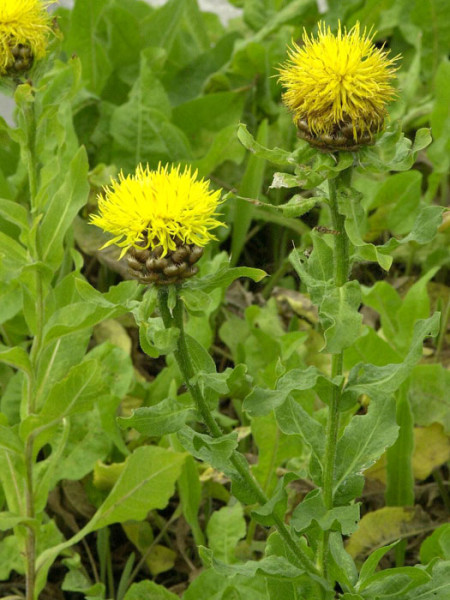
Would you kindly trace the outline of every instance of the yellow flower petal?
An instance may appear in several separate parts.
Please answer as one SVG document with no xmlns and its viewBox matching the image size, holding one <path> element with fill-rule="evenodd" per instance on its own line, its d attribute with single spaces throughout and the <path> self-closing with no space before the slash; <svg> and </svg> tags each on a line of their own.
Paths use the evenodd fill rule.
<svg viewBox="0 0 450 600">
<path fill-rule="evenodd" d="M 224 225 L 214 217 L 218 216 L 216 210 L 220 200 L 221 190 L 213 191 L 209 189 L 209 181 L 197 178 L 197 170 L 193 174 L 188 166 L 182 172 L 179 167 L 159 164 L 156 170 L 151 170 L 141 164 L 136 169 L 135 174 L 126 177 L 120 172 L 118 180 L 113 181 L 98 198 L 99 214 L 91 217 L 91 223 L 116 236 L 108 244 L 115 244 L 123 249 L 122 255 L 131 247 L 137 248 L 163 246 L 163 256 L 168 252 L 176 249 L 176 238 L 187 244 L 206 245 L 211 239 L 216 239 L 210 230 Z"/>
<path fill-rule="evenodd" d="M 373 36 L 365 30 L 361 33 L 359 22 L 348 32 L 339 25 L 337 35 L 332 34 L 330 28 L 320 21 L 317 37 L 309 36 L 304 30 L 302 47 L 294 43 L 290 50 L 288 62 L 281 66 L 279 80 L 286 89 L 282 100 L 293 114 L 295 121 L 305 121 L 311 133 L 317 135 L 332 134 L 339 126 L 352 125 L 354 139 L 365 132 L 373 133 L 382 127 L 386 114 L 386 105 L 395 95 L 395 91 L 391 84 L 396 69 L 395 64 L 399 57 L 388 59 L 388 52 L 378 48 L 373 43 Z"/>
<path fill-rule="evenodd" d="M 47 46 L 51 19 L 46 7 L 53 2 L 38 0 L 0 0 L 0 75 L 4 75 L 8 71 L 8 67 L 15 62 L 12 49 L 20 44 L 30 48 L 35 59 L 40 59 L 45 55 Z"/>
</svg>

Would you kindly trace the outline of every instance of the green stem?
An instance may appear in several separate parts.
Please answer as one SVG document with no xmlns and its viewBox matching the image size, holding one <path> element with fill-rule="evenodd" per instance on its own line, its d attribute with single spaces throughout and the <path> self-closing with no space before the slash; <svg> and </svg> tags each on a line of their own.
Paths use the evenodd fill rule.
<svg viewBox="0 0 450 600">
<path fill-rule="evenodd" d="M 339 424 L 339 411 L 340 389 L 334 386 L 329 409 L 326 430 L 326 443 L 323 482 L 323 492 L 325 507 L 329 510 L 333 509 L 333 485 L 335 462 L 336 454 L 337 436 Z M 343 356 L 341 352 L 340 354 L 332 355 L 332 378 L 342 374 L 342 368 Z"/>
<path fill-rule="evenodd" d="M 339 213 L 337 195 L 337 189 L 336 180 L 331 179 L 328 181 L 329 191 L 329 201 L 333 229 L 338 232 L 334 237 L 335 241 L 334 256 L 334 278 L 336 287 L 340 287 L 346 283 L 348 279 L 349 269 L 349 257 L 348 238 L 345 229 L 345 216 Z"/>
<path fill-rule="evenodd" d="M 36 209 L 37 183 L 37 169 L 35 149 L 36 141 L 36 129 L 35 106 L 33 101 L 26 104 L 23 110 L 26 127 L 26 145 L 25 152 L 27 157 L 28 177 L 29 182 L 30 204 L 33 213 Z"/>
<path fill-rule="evenodd" d="M 43 288 L 40 273 L 36 270 L 36 330 L 30 354 L 31 368 L 31 374 L 27 383 L 27 415 L 35 414 L 36 410 L 36 393 L 35 386 L 37 371 L 37 365 L 41 348 L 44 314 Z M 31 212 L 34 213 L 37 209 L 36 202 L 38 186 L 37 179 L 37 167 L 35 147 L 36 143 L 36 129 L 35 106 L 33 101 L 26 104 L 23 109 L 26 139 L 24 151 L 27 161 L 27 165 Z M 25 552 L 26 556 L 26 600 L 34 600 L 35 596 L 36 570 L 36 533 L 34 527 L 28 527 L 27 531 Z M 27 440 L 25 450 L 26 486 L 25 490 L 26 500 L 26 514 L 29 519 L 34 519 L 35 515 L 33 474 L 34 468 L 34 438 L 31 434 Z"/>
<path fill-rule="evenodd" d="M 166 329 L 176 325 L 180 332 L 177 349 L 174 354 L 184 380 L 189 391 L 197 406 L 199 412 L 212 437 L 217 438 L 222 436 L 223 432 L 213 416 L 203 395 L 198 385 L 191 382 L 195 372 L 190 357 L 184 332 L 183 313 L 183 305 L 176 291 L 176 303 L 172 314 L 168 306 L 168 287 L 160 287 L 158 293 L 160 311 Z M 229 458 L 231 464 L 252 496 L 262 505 L 267 503 L 268 499 L 262 489 L 249 470 L 248 464 L 241 454 L 236 451 Z M 273 513 L 272 515 L 278 532 L 289 550 L 301 566 L 311 573 L 319 574 L 317 568 L 292 537 L 284 521 L 277 515 Z"/>
<path fill-rule="evenodd" d="M 334 282 L 336 287 L 341 287 L 347 282 L 350 267 L 349 252 L 349 243 L 345 228 L 345 216 L 339 213 L 336 179 L 328 180 L 330 210 L 333 229 L 337 232 L 334 237 Z M 323 498 L 325 506 L 330 511 L 333 507 L 333 489 L 337 442 L 339 426 L 339 405 L 342 391 L 338 388 L 334 387 L 329 407 L 326 432 L 323 479 Z M 327 572 L 327 555 L 330 531 L 325 531 L 319 543 L 317 563 L 320 571 L 326 578 Z M 331 356 L 333 378 L 342 375 L 343 369 L 343 352 Z M 345 183 L 349 184 L 350 170 L 348 174 L 341 174 L 342 179 L 346 178 Z"/>
<path fill-rule="evenodd" d="M 25 552 L 27 565 L 26 572 L 26 600 L 34 600 L 34 595 L 36 576 L 36 569 L 35 565 L 36 553 L 36 536 L 33 526 L 28 526 L 27 531 Z M 26 513 L 28 518 L 34 519 L 35 515 L 33 484 L 33 436 L 28 436 L 25 452 L 26 478 Z"/>
</svg>

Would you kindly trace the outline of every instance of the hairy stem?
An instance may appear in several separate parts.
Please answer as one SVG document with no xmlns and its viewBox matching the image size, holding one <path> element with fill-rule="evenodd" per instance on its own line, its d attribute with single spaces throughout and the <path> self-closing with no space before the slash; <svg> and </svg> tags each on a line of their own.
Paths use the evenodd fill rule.
<svg viewBox="0 0 450 600">
<path fill-rule="evenodd" d="M 335 179 L 328 180 L 330 208 L 333 229 L 337 232 L 334 238 L 334 283 L 336 287 L 341 287 L 347 282 L 349 270 L 349 242 L 345 228 L 345 217 L 339 213 L 337 194 L 337 184 Z M 335 387 L 330 402 L 326 430 L 326 438 L 323 479 L 323 496 L 325 507 L 330 511 L 333 507 L 333 488 L 339 420 L 339 406 L 341 394 L 341 390 Z M 323 575 L 327 575 L 327 556 L 330 531 L 325 531 L 318 547 L 318 566 Z M 343 367 L 343 352 L 331 356 L 332 372 L 332 378 L 342 375 Z"/>
<path fill-rule="evenodd" d="M 35 273 L 36 281 L 36 331 L 30 353 L 31 369 L 31 374 L 27 381 L 26 396 L 26 413 L 30 415 L 36 413 L 36 384 L 37 368 L 41 345 L 44 322 L 44 310 L 43 287 L 40 273 L 37 269 Z M 36 202 L 38 187 L 37 165 L 35 148 L 36 144 L 36 123 L 34 102 L 29 102 L 24 106 L 23 111 L 26 138 L 24 150 L 27 160 L 27 167 L 31 212 L 35 213 L 37 209 Z M 35 594 L 36 572 L 36 532 L 34 526 L 28 526 L 26 540 L 26 600 L 34 600 Z M 29 519 L 35 519 L 34 492 L 33 476 L 34 466 L 33 446 L 34 438 L 31 434 L 27 440 L 25 450 L 26 490 L 26 514 Z M 34 256 L 35 260 L 38 260 L 38 256 Z M 36 253 L 36 247 L 32 250 Z"/>
<path fill-rule="evenodd" d="M 36 549 L 36 538 L 34 529 L 31 525 L 27 527 L 26 548 L 26 557 L 27 561 L 26 576 L 26 600 L 34 600 L 34 594 L 36 575 L 35 565 Z M 27 440 L 25 452 L 26 480 L 26 513 L 28 518 L 34 519 L 35 515 L 33 484 L 33 436 L 29 436 Z"/>
<path fill-rule="evenodd" d="M 174 354 L 186 385 L 204 422 L 213 438 L 221 437 L 223 433 L 215 419 L 198 385 L 191 381 L 195 374 L 187 346 L 183 321 L 183 306 L 177 292 L 175 306 L 172 314 L 168 306 L 168 291 L 166 287 L 161 287 L 158 292 L 160 311 L 166 328 L 176 326 L 180 332 L 177 349 Z M 240 453 L 236 451 L 230 456 L 230 463 L 241 479 L 240 483 L 244 485 L 260 505 L 266 504 L 268 500 L 264 492 L 249 470 L 248 463 Z M 300 565 L 311 573 L 318 574 L 317 568 L 292 537 L 284 521 L 274 513 L 272 515 L 278 532 L 284 541 L 289 551 Z"/>
<path fill-rule="evenodd" d="M 26 127 L 26 142 L 25 153 L 27 157 L 28 176 L 30 199 L 30 205 L 33 213 L 36 209 L 37 183 L 37 169 L 35 149 L 36 137 L 36 122 L 34 101 L 26 104 L 23 110 Z"/>
</svg>

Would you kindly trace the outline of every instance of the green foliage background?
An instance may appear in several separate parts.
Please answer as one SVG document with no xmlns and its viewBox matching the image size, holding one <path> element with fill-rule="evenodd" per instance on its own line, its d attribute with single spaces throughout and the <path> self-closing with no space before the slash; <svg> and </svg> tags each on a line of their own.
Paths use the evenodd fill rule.
<svg viewBox="0 0 450 600">
<path fill-rule="evenodd" d="M 286 561 L 277 533 L 268 534 L 265 507 L 252 511 L 231 497 L 223 462 L 238 445 L 250 458 L 254 475 L 298 534 L 326 530 L 349 537 L 346 553 L 336 534 L 332 551 L 343 600 L 448 598 L 449 540 L 447 462 L 449 458 L 449 221 L 447 208 L 450 155 L 450 31 L 447 0 L 328 0 L 328 12 L 320 15 L 316 0 L 234 0 L 244 14 L 225 27 L 214 14 L 200 12 L 196 0 L 170 0 L 157 10 L 138 0 L 76 0 L 73 10 L 57 9 L 60 31 L 46 65 L 38 65 L 32 79 L 38 90 L 35 100 L 28 86 L 17 88 L 17 128 L 0 123 L 0 372 L 1 376 L 0 451 L 0 578 L 9 592 L 24 575 L 26 447 L 33 440 L 38 579 L 42 597 L 131 600 L 143 598 L 280 599 L 315 597 L 318 588 Z M 200 264 L 202 278 L 182 291 L 190 315 L 186 327 L 199 378 L 227 434 L 214 445 L 185 425 L 196 420 L 193 404 L 171 354 L 178 333 L 164 329 L 155 309 L 156 298 L 129 280 L 115 250 L 99 252 L 105 236 L 86 224 L 88 215 L 96 209 L 96 193 L 120 171 L 131 172 L 140 160 L 155 168 L 159 161 L 189 163 L 228 195 L 221 212 L 227 225 Z M 328 155 L 312 157 L 299 142 L 289 114 L 282 106 L 276 70 L 292 40 L 313 29 L 320 18 L 350 27 L 357 21 L 376 30 L 375 41 L 402 55 L 398 99 L 391 105 L 388 129 L 382 144 L 363 153 L 353 181 L 353 195 L 342 199 L 348 234 L 360 263 L 346 287 L 338 299 L 330 288 L 333 244 L 315 228 L 329 226 L 329 212 L 321 203 L 324 182 L 353 161 L 344 153 L 336 165 Z M 327 400 L 331 388 L 328 352 L 345 351 L 347 405 L 342 417 L 335 493 L 343 504 L 327 513 L 316 493 L 321 477 Z M 34 103 L 35 157 L 26 154 L 27 108 Z M 39 171 L 33 207 L 28 206 L 27 168 Z M 405 567 L 390 545 L 399 538 L 409 539 Z M 34 411 L 26 412 L 26 385 L 36 390 Z M 344 505 L 357 495 L 363 502 L 363 519 L 357 531 L 359 504 Z M 238 276 L 261 281 L 258 285 L 244 281 L 225 291 Z M 239 270 L 228 272 L 228 253 Z M 375 570 L 396 564 L 396 572 Z M 380 401 L 354 404 L 359 397 Z M 370 468 L 365 490 L 362 472 Z"/>
</svg>

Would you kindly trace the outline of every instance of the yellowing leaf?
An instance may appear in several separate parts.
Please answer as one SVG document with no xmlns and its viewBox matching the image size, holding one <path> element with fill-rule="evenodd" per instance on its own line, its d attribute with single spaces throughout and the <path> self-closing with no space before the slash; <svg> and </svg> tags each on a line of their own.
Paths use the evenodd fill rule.
<svg viewBox="0 0 450 600">
<path fill-rule="evenodd" d="M 414 427 L 414 438 L 415 442 L 412 462 L 414 478 L 418 480 L 423 480 L 427 478 L 435 468 L 450 460 L 450 439 L 444 432 L 442 424 L 434 423 L 427 427 Z M 366 471 L 366 477 L 380 481 L 381 483 L 386 484 L 386 455 L 384 454 L 371 468 Z"/>
<path fill-rule="evenodd" d="M 125 467 L 125 462 L 119 463 L 115 463 L 108 465 L 99 460 L 94 467 L 93 478 L 94 486 L 99 490 L 109 492 L 114 486 Z"/>
<path fill-rule="evenodd" d="M 434 469 L 450 459 L 450 438 L 444 433 L 442 425 L 434 422 L 431 426 L 425 427 L 415 428 L 415 446 L 412 460 L 414 475 L 416 479 L 422 480 L 427 478 Z"/>
<path fill-rule="evenodd" d="M 148 566 L 152 575 L 155 576 L 161 573 L 169 570 L 173 568 L 175 561 L 176 557 L 176 553 L 171 549 L 161 545 L 155 545 L 150 554 L 146 560 L 146 563 Z"/>
<path fill-rule="evenodd" d="M 94 332 L 94 337 L 98 344 L 107 341 L 124 350 L 127 354 L 131 354 L 132 342 L 125 328 L 117 321 L 113 319 L 108 319 L 96 325 Z"/>
<path fill-rule="evenodd" d="M 374 550 L 402 538 L 414 535 L 430 530 L 432 526 L 430 519 L 420 506 L 413 507 L 385 507 L 367 514 L 361 519 L 358 529 L 350 538 L 346 546 L 346 550 L 353 558 L 367 555 Z"/>
</svg>

